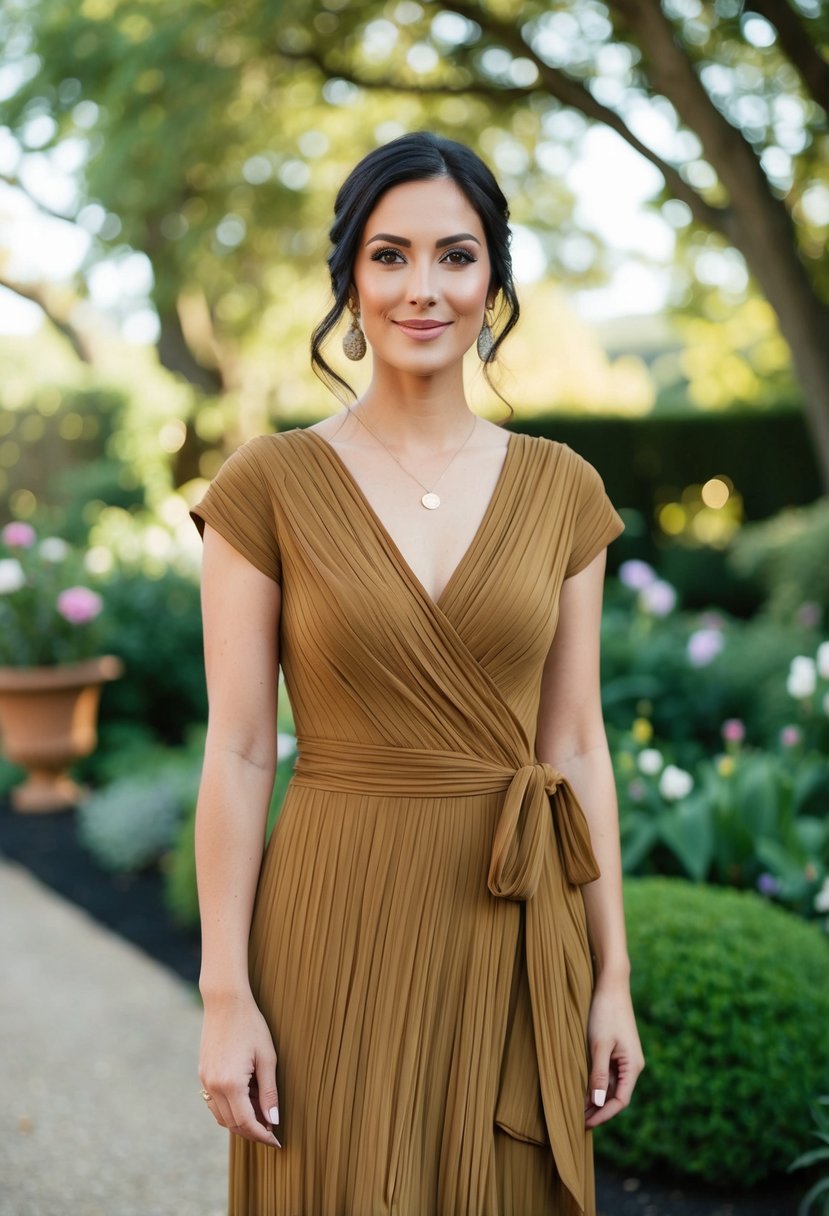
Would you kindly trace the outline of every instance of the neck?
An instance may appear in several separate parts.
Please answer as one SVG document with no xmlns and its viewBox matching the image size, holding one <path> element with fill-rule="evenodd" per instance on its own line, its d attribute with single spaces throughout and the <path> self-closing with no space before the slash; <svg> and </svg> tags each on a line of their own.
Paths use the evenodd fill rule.
<svg viewBox="0 0 829 1216">
<path fill-rule="evenodd" d="M 460 367 L 450 375 L 425 377 L 408 374 L 382 366 L 375 366 L 370 384 L 354 406 L 390 445 L 402 450 L 432 452 L 444 446 L 451 446 L 466 435 L 472 423 L 472 413 L 466 400 Z"/>
</svg>

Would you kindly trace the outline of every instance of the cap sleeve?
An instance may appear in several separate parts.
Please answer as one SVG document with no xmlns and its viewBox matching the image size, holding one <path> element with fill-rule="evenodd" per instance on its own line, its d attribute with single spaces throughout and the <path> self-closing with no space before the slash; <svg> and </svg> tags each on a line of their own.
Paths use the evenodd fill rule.
<svg viewBox="0 0 829 1216">
<path fill-rule="evenodd" d="M 224 462 L 200 501 L 188 512 L 203 538 L 205 523 L 209 524 L 260 571 L 277 582 L 281 582 L 281 564 L 273 501 L 256 454 L 256 439 L 241 446 Z"/>
<path fill-rule="evenodd" d="M 582 457 L 578 457 L 580 480 L 578 490 L 572 545 L 564 578 L 570 577 L 585 568 L 604 547 L 619 536 L 624 529 L 624 523 L 607 496 L 602 478 L 594 466 Z"/>
</svg>

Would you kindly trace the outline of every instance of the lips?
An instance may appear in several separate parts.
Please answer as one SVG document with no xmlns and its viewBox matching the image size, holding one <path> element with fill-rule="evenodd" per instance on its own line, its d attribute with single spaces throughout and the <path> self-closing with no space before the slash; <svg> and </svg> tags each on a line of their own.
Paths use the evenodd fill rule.
<svg viewBox="0 0 829 1216">
<path fill-rule="evenodd" d="M 393 322 L 401 332 L 416 342 L 424 342 L 435 339 L 447 330 L 452 322 L 440 322 L 429 319 L 411 319 Z"/>
</svg>

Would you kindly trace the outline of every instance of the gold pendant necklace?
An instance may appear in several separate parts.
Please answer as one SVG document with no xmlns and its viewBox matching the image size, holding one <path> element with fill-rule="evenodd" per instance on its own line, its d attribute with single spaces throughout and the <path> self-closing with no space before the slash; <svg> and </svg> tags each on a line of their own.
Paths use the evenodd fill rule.
<svg viewBox="0 0 829 1216">
<path fill-rule="evenodd" d="M 435 492 L 434 487 L 430 489 L 405 467 L 374 430 L 353 410 L 351 406 L 346 406 L 349 411 L 374 437 L 386 450 L 406 474 L 418 483 L 425 492 L 420 499 L 422 506 L 429 510 L 434 510 L 440 507 L 441 503 L 440 496 Z M 478 424 L 478 416 L 476 415 L 471 429 L 463 442 L 447 463 L 434 485 L 437 486 L 456 457 L 469 441 Z"/>
</svg>

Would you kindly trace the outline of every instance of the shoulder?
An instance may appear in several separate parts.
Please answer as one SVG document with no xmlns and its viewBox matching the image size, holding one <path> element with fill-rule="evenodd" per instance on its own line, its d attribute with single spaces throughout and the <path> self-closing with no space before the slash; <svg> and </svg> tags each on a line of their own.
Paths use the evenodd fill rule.
<svg viewBox="0 0 829 1216">
<path fill-rule="evenodd" d="M 569 480 L 578 482 L 584 477 L 589 475 L 590 470 L 595 471 L 588 461 L 567 444 L 543 435 L 532 435 L 521 431 L 520 438 L 526 459 L 541 472 L 545 470 L 559 478 L 563 476 Z"/>
</svg>

